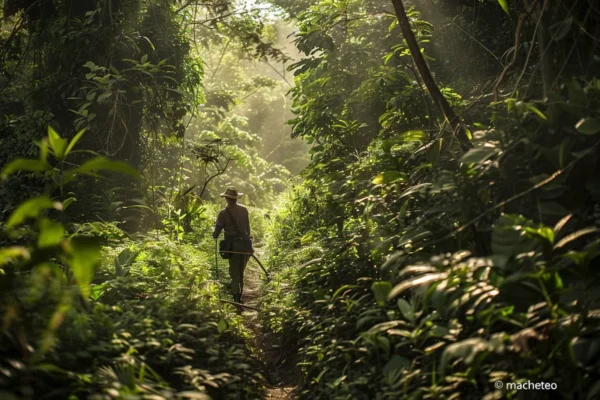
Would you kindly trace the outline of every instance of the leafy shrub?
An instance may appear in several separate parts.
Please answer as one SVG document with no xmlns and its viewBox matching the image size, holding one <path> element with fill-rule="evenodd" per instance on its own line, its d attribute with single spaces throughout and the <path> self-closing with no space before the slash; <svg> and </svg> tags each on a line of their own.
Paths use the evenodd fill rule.
<svg viewBox="0 0 600 400">
<path fill-rule="evenodd" d="M 257 362 L 244 343 L 247 336 L 238 317 L 233 316 L 230 308 L 224 309 L 218 299 L 221 288 L 210 278 L 211 252 L 203 251 L 210 239 L 199 249 L 192 245 L 171 241 L 164 237 L 133 240 L 110 223 L 62 224 L 62 214 L 77 199 L 65 197 L 65 184 L 80 174 L 96 175 L 99 170 L 136 174 L 129 166 L 96 157 L 67 170 L 65 161 L 83 133 L 68 142 L 49 128 L 49 138 L 41 142 L 40 160 L 16 159 L 3 169 L 2 176 L 24 171 L 43 174 L 48 181 L 48 193 L 22 202 L 10 215 L 4 227 L 7 233 L 18 245 L 0 248 L 0 315 L 4 316 L 0 336 L 0 397 L 11 399 L 30 399 L 43 397 L 50 399 L 77 398 L 103 399 L 118 398 L 160 398 L 167 399 L 260 397 L 262 377 L 257 372 Z M 101 241 L 109 245 L 102 250 Z M 55 160 L 47 160 L 50 153 Z"/>
<path fill-rule="evenodd" d="M 299 63 L 296 97 L 300 116 L 294 121 L 296 132 L 314 141 L 313 161 L 277 217 L 279 224 L 271 234 L 272 262 L 288 267 L 283 276 L 295 283 L 291 289 L 276 281 L 267 299 L 273 330 L 284 333 L 298 353 L 305 380 L 300 397 L 329 399 L 518 398 L 515 389 L 494 387 L 494 382 L 515 383 L 547 381 L 557 384 L 556 395 L 565 398 L 594 398 L 598 393 L 597 309 L 599 305 L 597 272 L 592 266 L 598 263 L 598 182 L 599 80 L 558 79 L 563 84 L 542 101 L 508 98 L 501 102 L 466 102 L 453 94 L 456 107 L 471 106 L 472 134 L 473 148 L 464 152 L 443 133 L 427 129 L 422 112 L 394 105 L 409 98 L 406 92 L 365 91 L 372 103 L 378 98 L 388 103 L 377 135 L 362 114 L 348 112 L 347 89 L 309 57 Z M 312 35 L 321 32 L 311 20 L 325 12 L 334 22 L 339 10 L 320 5 L 303 14 L 300 44 L 321 50 L 313 56 L 329 64 L 342 62 L 343 52 L 309 42 Z M 319 262 L 303 266 L 311 257 L 296 257 L 303 247 L 317 244 L 322 251 Z M 527 393 L 533 398 L 546 398 L 547 392 Z M 402 80 L 388 71 L 386 80 Z M 365 136 L 353 141 L 362 128 Z"/>
</svg>

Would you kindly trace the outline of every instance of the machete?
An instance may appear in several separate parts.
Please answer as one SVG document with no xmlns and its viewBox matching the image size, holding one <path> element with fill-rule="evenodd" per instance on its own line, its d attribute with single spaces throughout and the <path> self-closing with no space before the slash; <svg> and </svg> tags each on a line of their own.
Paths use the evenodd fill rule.
<svg viewBox="0 0 600 400">
<path fill-rule="evenodd" d="M 261 262 L 260 261 L 254 254 L 250 253 L 239 252 L 229 251 L 221 251 L 221 253 L 239 254 L 250 255 L 258 264 L 261 268 L 265 274 L 267 278 L 267 281 L 270 282 L 271 280 L 271 278 L 268 272 Z"/>
</svg>

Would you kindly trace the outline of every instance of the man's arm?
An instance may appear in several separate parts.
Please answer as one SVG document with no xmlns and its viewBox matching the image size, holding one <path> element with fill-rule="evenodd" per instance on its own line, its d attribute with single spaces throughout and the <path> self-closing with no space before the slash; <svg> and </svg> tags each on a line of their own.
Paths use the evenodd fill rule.
<svg viewBox="0 0 600 400">
<path fill-rule="evenodd" d="M 251 230 L 249 218 L 249 211 L 247 207 L 246 210 L 246 215 L 248 230 L 248 236 L 251 236 Z"/>
<path fill-rule="evenodd" d="M 224 226 L 222 222 L 222 212 L 220 212 L 217 217 L 215 223 L 213 235 L 213 238 L 216 239 L 218 238 L 221 232 L 224 228 Z"/>
</svg>

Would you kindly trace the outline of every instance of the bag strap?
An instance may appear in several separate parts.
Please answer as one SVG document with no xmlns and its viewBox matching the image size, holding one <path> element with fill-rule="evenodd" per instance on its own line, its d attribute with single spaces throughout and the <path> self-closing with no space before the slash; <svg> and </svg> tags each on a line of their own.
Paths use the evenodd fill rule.
<svg viewBox="0 0 600 400">
<path fill-rule="evenodd" d="M 229 216 L 233 224 L 238 235 L 239 237 L 241 234 L 241 233 L 238 227 L 234 217 L 229 208 L 226 207 L 225 209 Z"/>
</svg>

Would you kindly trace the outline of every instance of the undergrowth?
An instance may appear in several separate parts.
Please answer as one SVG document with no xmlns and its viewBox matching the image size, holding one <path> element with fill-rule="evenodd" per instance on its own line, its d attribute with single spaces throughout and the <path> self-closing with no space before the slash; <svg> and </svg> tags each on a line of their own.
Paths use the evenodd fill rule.
<svg viewBox="0 0 600 400">
<path fill-rule="evenodd" d="M 48 193 L 25 200 L 13 210 L 2 227 L 5 235 L 0 252 L 0 314 L 3 318 L 0 333 L 0 398 L 5 399 L 231 399 L 260 397 L 263 390 L 256 352 L 246 344 L 249 333 L 231 306 L 225 306 L 219 300 L 227 291 L 214 277 L 214 242 L 207 232 L 207 218 L 199 218 L 196 232 L 186 235 L 173 235 L 169 228 L 132 237 L 111 223 L 97 222 L 71 223 L 67 217 L 74 197 L 64 198 L 64 184 L 83 175 L 97 177 L 99 171 L 106 171 L 136 174 L 129 166 L 97 156 L 77 166 L 65 162 L 83 132 L 68 143 L 49 127 L 49 137 L 41 142 L 40 160 L 16 159 L 2 170 L 3 177 L 24 171 L 44 175 L 50 183 L 46 188 Z"/>
</svg>

